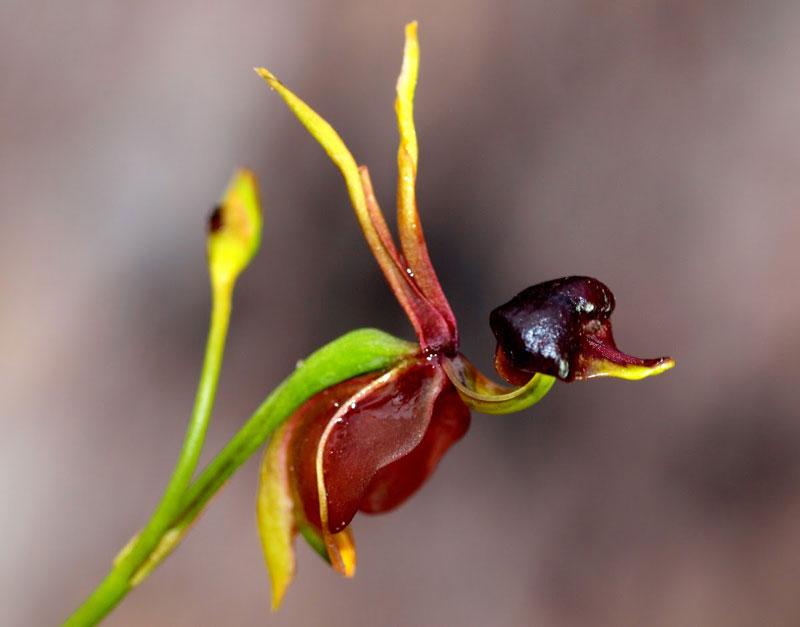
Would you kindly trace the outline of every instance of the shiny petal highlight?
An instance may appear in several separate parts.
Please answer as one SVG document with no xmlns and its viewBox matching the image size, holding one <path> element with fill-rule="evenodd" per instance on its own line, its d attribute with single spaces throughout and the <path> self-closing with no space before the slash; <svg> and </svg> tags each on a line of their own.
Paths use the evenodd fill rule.
<svg viewBox="0 0 800 627">
<path fill-rule="evenodd" d="M 667 357 L 643 359 L 628 355 L 618 350 L 613 337 L 610 318 L 615 306 L 615 299 L 609 288 L 595 278 L 582 276 L 570 276 L 534 285 L 522 291 L 508 302 L 491 312 L 490 323 L 498 343 L 495 362 L 498 371 L 508 382 L 517 383 L 537 373 L 544 373 L 568 382 L 604 376 L 608 376 L 634 380 L 661 373 L 673 367 L 675 362 Z"/>
<path fill-rule="evenodd" d="M 408 454 L 380 469 L 371 480 L 365 496 L 362 500 L 360 510 L 369 514 L 381 513 L 394 509 L 403 503 L 423 485 L 435 470 L 441 459 L 451 446 L 465 435 L 470 425 L 470 411 L 462 401 L 454 387 L 447 385 L 438 397 L 434 405 L 430 423 L 421 442 Z"/>
<path fill-rule="evenodd" d="M 423 439 L 431 420 L 434 403 L 441 392 L 446 379 L 440 368 L 423 359 L 400 367 L 387 373 L 348 399 L 345 404 L 329 421 L 320 439 L 316 452 L 316 474 L 322 529 L 333 534 L 345 528 L 359 509 L 374 476 L 383 467 L 410 453 Z"/>
</svg>

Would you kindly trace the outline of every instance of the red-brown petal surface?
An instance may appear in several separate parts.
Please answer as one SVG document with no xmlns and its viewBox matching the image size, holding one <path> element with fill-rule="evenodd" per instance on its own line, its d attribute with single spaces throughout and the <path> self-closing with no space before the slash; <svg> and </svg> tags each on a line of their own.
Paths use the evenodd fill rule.
<svg viewBox="0 0 800 627">
<path fill-rule="evenodd" d="M 295 490 L 302 505 L 306 520 L 317 529 L 321 529 L 321 525 L 316 472 L 316 451 L 323 432 L 329 421 L 346 401 L 381 375 L 382 373 L 371 373 L 342 382 L 317 394 L 303 404 L 292 419 L 296 422 L 288 457 Z"/>
<path fill-rule="evenodd" d="M 361 165 L 359 172 L 364 193 L 368 218 L 386 257 L 371 245 L 373 251 L 393 292 L 406 313 L 418 336 L 421 348 L 435 352 L 442 350 L 450 350 L 457 345 L 457 333 L 451 311 L 449 320 L 442 312 L 438 303 L 432 301 L 416 282 L 406 260 L 396 247 L 375 195 L 367 166 Z"/>
<path fill-rule="evenodd" d="M 445 348 L 456 349 L 458 344 L 458 330 L 454 315 L 436 274 L 428 250 L 414 196 L 414 181 L 416 177 L 416 167 L 402 145 L 398 155 L 401 191 L 398 195 L 398 199 L 401 204 L 398 211 L 398 233 L 402 252 L 406 260 L 415 284 L 446 322 L 452 338 L 452 344 Z M 405 184 L 411 188 L 403 195 L 402 188 Z"/>
<path fill-rule="evenodd" d="M 421 360 L 398 368 L 385 375 L 347 401 L 347 405 L 332 418 L 321 439 L 317 454 L 317 470 L 322 470 L 322 477 L 317 476 L 320 497 L 325 496 L 320 519 L 331 533 L 336 533 L 348 524 L 359 509 L 374 476 L 382 468 L 411 452 L 422 441 L 430 423 L 434 405 L 446 381 L 446 377 L 438 363 Z"/>
<path fill-rule="evenodd" d="M 409 453 L 396 461 L 378 470 L 367 488 L 367 493 L 361 503 L 361 511 L 369 513 L 386 512 L 400 505 L 419 489 L 436 468 L 439 462 L 448 449 L 467 432 L 470 422 L 470 413 L 453 386 L 448 384 L 436 400 L 429 426 L 420 444 Z"/>
<path fill-rule="evenodd" d="M 396 265 L 402 272 L 406 272 L 407 265 L 404 259 L 400 255 L 395 245 L 390 231 L 376 197 L 367 165 L 360 165 L 358 169 L 360 175 L 365 197 L 368 214 L 374 228 L 382 244 Z"/>
</svg>

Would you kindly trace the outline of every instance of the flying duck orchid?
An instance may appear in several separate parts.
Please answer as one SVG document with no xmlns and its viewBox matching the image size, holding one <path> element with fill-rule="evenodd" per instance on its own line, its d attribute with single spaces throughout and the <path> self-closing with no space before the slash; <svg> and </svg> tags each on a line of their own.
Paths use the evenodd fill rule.
<svg viewBox="0 0 800 627">
<path fill-rule="evenodd" d="M 367 167 L 359 165 L 332 126 L 263 67 L 255 70 L 280 96 L 340 170 L 362 232 L 391 289 L 415 330 L 418 342 L 413 344 L 389 337 L 397 348 L 393 365 L 338 383 L 313 395 L 286 420 L 272 438 L 263 457 L 257 512 L 265 559 L 271 577 L 273 609 L 279 605 L 295 571 L 294 538 L 298 532 L 342 575 L 353 576 L 357 562 L 350 524 L 356 512 L 381 513 L 399 506 L 427 480 L 446 451 L 468 431 L 471 409 L 492 415 L 519 411 L 539 401 L 558 379 L 569 381 L 605 376 L 639 379 L 665 371 L 675 364 L 669 357 L 645 360 L 625 355 L 615 347 L 609 318 L 614 308 L 614 297 L 608 287 L 590 277 L 567 277 L 530 287 L 491 313 L 490 323 L 497 340 L 496 370 L 510 385 L 497 384 L 477 370 L 460 352 L 456 320 L 431 263 L 417 209 L 415 191 L 418 163 L 418 148 L 412 105 L 418 76 L 419 54 L 416 22 L 406 25 L 402 67 L 396 86 L 396 114 L 399 131 L 397 209 L 398 243 L 394 240 L 374 194 Z"/>
<path fill-rule="evenodd" d="M 257 508 L 263 551 L 272 582 L 272 608 L 278 607 L 295 572 L 294 539 L 298 532 L 342 575 L 355 574 L 356 554 L 350 523 L 357 512 L 378 513 L 396 508 L 422 486 L 448 449 L 468 431 L 471 410 L 495 415 L 517 411 L 537 403 L 558 379 L 567 382 L 605 376 L 634 380 L 661 373 L 675 365 L 670 358 L 642 360 L 617 350 L 609 321 L 616 302 L 610 290 L 595 278 L 570 276 L 529 287 L 490 314 L 490 324 L 497 341 L 494 366 L 507 384 L 499 384 L 482 374 L 460 353 L 457 323 L 431 264 L 414 197 L 419 154 L 412 110 L 419 60 L 416 23 L 407 24 L 403 64 L 397 84 L 396 112 L 399 129 L 397 243 L 393 238 L 373 192 L 368 170 L 356 161 L 334 129 L 266 69 L 257 70 L 326 151 L 343 176 L 360 227 L 390 287 L 414 329 L 418 340 L 414 344 L 374 329 L 353 330 L 315 351 L 271 392 L 204 468 L 197 470 L 213 409 L 237 277 L 247 268 L 259 248 L 262 223 L 258 187 L 253 172 L 238 170 L 210 218 L 208 237 L 208 266 L 211 282 L 211 312 L 208 337 L 194 405 L 175 468 L 150 518 L 119 552 L 107 574 L 67 619 L 66 627 L 96 625 L 178 547 L 214 496 L 243 464 L 269 440 L 262 462 Z"/>
</svg>

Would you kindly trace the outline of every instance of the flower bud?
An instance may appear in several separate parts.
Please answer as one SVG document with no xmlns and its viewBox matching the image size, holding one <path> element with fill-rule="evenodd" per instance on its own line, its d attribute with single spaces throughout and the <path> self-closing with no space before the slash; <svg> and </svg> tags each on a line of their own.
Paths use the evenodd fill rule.
<svg viewBox="0 0 800 627">
<path fill-rule="evenodd" d="M 234 174 L 222 199 L 209 218 L 208 227 L 208 260 L 212 283 L 219 285 L 233 282 L 247 266 L 260 246 L 262 224 L 256 177 L 250 170 L 240 169 Z"/>
</svg>

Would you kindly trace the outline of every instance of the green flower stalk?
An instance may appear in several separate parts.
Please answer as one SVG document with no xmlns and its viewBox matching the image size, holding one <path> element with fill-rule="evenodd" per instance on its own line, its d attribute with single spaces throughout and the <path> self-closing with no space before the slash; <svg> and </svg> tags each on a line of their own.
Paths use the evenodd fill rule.
<svg viewBox="0 0 800 627">
<path fill-rule="evenodd" d="M 212 299 L 211 319 L 204 360 L 193 409 L 179 458 L 162 497 L 144 528 L 128 543 L 115 560 L 112 570 L 84 603 L 67 621 L 67 625 L 93 624 L 114 607 L 152 568 L 156 555 L 169 553 L 177 540 L 174 522 L 182 507 L 182 501 L 196 470 L 213 408 L 230 317 L 232 296 L 236 280 L 258 250 L 261 237 L 261 219 L 256 179 L 251 171 L 241 170 L 234 175 L 225 194 L 209 220 L 208 262 Z"/>
<path fill-rule="evenodd" d="M 235 176 L 209 222 L 208 253 L 212 292 L 212 313 L 206 354 L 195 404 L 178 462 L 161 500 L 147 524 L 118 555 L 109 574 L 68 620 L 67 625 L 89 625 L 97 623 L 177 547 L 212 497 L 251 455 L 269 439 L 260 469 L 257 516 L 264 557 L 272 585 L 272 607 L 277 610 L 295 573 L 294 539 L 298 533 L 341 575 L 354 576 L 357 558 L 351 523 L 356 513 L 378 514 L 399 507 L 427 481 L 448 449 L 467 433 L 473 411 L 498 415 L 522 410 L 540 401 L 558 380 L 568 382 L 606 376 L 635 380 L 661 373 L 675 365 L 671 358 L 639 359 L 617 350 L 609 321 L 615 305 L 613 293 L 597 279 L 582 276 L 566 277 L 529 287 L 491 313 L 490 324 L 497 340 L 495 366 L 505 383 L 496 383 L 478 370 L 460 351 L 458 325 L 431 262 L 418 211 L 415 188 L 420 155 L 412 110 L 419 68 L 417 24 L 408 23 L 395 105 L 398 127 L 397 241 L 393 238 L 375 196 L 366 166 L 359 166 L 336 130 L 265 68 L 256 70 L 324 149 L 342 175 L 359 225 L 382 272 L 417 336 L 414 344 L 371 328 L 350 332 L 308 356 L 267 398 L 203 471 L 194 477 L 214 401 L 236 279 L 254 257 L 260 243 L 261 217 L 254 174 L 243 169 Z"/>
</svg>

